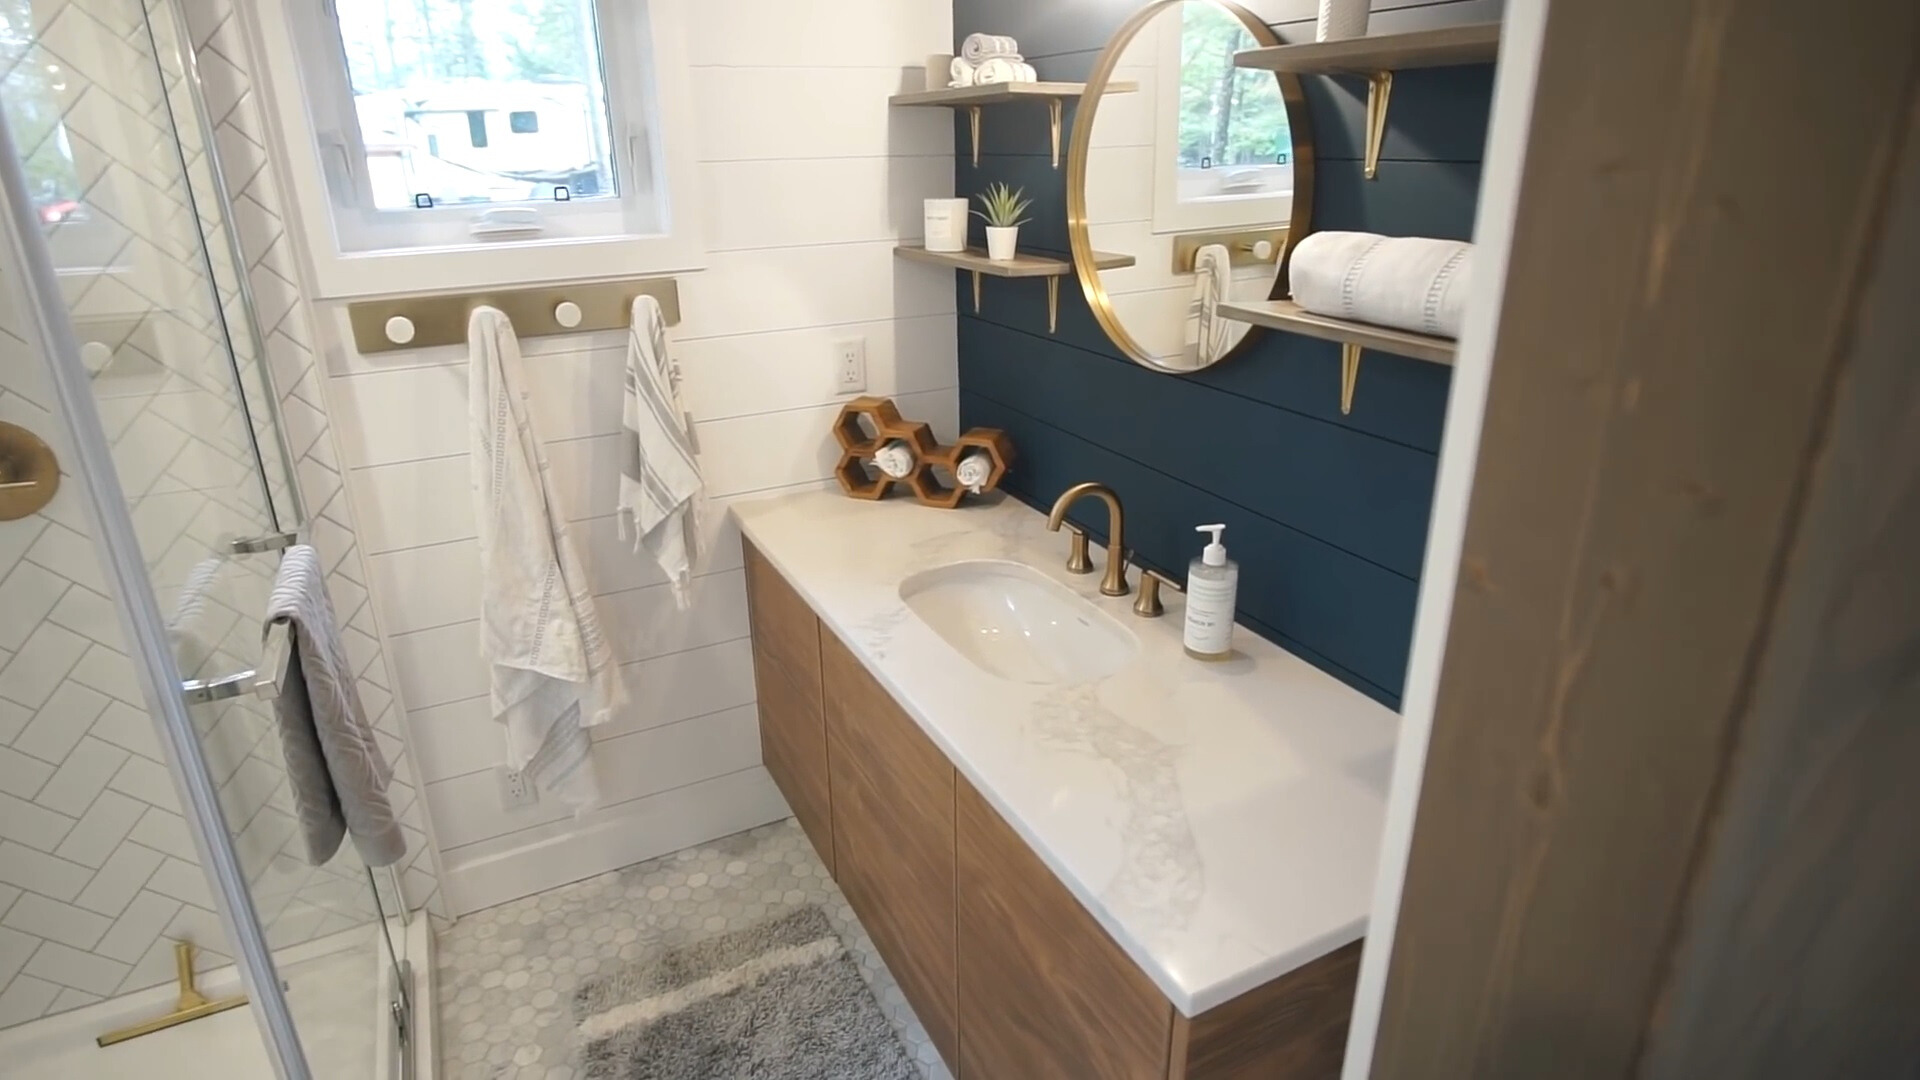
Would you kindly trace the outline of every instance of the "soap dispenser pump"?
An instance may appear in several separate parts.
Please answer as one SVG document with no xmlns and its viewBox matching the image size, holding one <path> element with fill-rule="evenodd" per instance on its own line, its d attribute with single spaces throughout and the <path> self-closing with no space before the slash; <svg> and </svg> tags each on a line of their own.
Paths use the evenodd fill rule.
<svg viewBox="0 0 1920 1080">
<path fill-rule="evenodd" d="M 1196 526 L 1196 532 L 1211 533 L 1211 541 L 1205 547 L 1201 556 L 1190 561 L 1183 642 L 1186 652 L 1197 660 L 1216 661 L 1227 659 L 1233 650 L 1231 641 L 1237 593 L 1238 565 L 1229 559 L 1221 539 L 1225 524 Z"/>
</svg>

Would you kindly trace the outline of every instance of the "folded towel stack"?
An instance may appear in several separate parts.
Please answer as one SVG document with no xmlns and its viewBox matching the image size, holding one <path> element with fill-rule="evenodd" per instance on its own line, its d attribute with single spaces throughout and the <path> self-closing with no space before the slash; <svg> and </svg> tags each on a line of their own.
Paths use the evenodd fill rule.
<svg viewBox="0 0 1920 1080">
<path fill-rule="evenodd" d="M 951 87 L 1038 81 L 1035 69 L 1024 62 L 1015 39 L 1009 36 L 980 34 L 968 35 L 963 43 L 961 55 L 954 58 L 950 66 Z"/>
<path fill-rule="evenodd" d="M 1366 232 L 1318 232 L 1303 239 L 1291 254 L 1289 280 L 1293 300 L 1310 312 L 1449 338 L 1458 338 L 1471 284 L 1474 251 L 1469 243 L 1417 237 L 1391 238 Z"/>
</svg>

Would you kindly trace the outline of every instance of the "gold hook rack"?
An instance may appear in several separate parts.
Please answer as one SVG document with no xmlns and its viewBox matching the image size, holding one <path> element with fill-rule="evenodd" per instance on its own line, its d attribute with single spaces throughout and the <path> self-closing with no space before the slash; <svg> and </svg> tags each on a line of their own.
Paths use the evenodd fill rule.
<svg viewBox="0 0 1920 1080">
<path fill-rule="evenodd" d="M 490 305 L 506 314 L 519 338 L 624 329 L 629 325 L 632 302 L 641 294 L 656 298 L 669 325 L 677 325 L 682 317 L 676 278 L 661 277 L 535 287 L 526 289 L 389 298 L 349 304 L 348 313 L 356 348 L 363 355 L 396 350 L 466 344 L 468 319 L 475 306 Z"/>
</svg>

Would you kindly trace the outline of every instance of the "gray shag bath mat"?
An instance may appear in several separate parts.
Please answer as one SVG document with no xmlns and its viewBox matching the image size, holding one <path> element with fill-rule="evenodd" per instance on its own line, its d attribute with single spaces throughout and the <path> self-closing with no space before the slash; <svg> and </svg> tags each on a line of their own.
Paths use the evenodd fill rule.
<svg viewBox="0 0 1920 1080">
<path fill-rule="evenodd" d="M 809 906 L 693 944 L 658 950 L 609 975 L 588 979 L 574 992 L 573 1014 L 583 1041 L 585 1080 L 915 1080 L 917 1073 L 822 910 Z"/>
</svg>

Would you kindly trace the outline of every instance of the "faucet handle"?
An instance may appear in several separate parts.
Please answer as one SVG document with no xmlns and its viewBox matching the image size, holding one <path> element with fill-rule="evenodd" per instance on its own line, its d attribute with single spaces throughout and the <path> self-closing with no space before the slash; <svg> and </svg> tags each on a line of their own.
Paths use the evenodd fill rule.
<svg viewBox="0 0 1920 1080">
<path fill-rule="evenodd" d="M 1068 522 L 1065 526 L 1070 535 L 1070 550 L 1066 566 L 1067 571 L 1076 574 L 1088 574 L 1094 571 L 1089 552 L 1089 538 L 1085 530 Z"/>
<path fill-rule="evenodd" d="M 1159 589 L 1163 584 L 1176 592 L 1185 593 L 1184 586 L 1158 571 L 1142 566 L 1140 592 L 1133 606 L 1133 611 L 1136 616 L 1144 618 L 1157 618 L 1165 613 L 1160 597 Z"/>
</svg>

